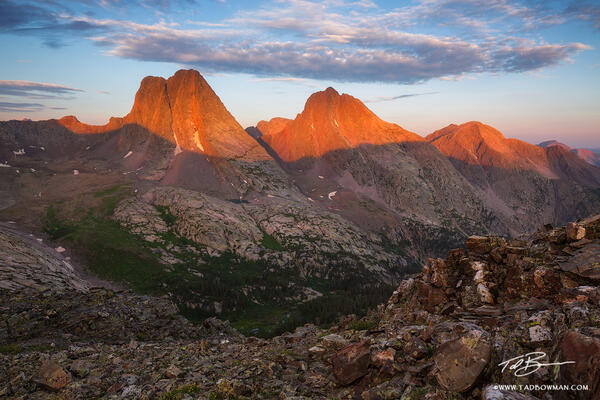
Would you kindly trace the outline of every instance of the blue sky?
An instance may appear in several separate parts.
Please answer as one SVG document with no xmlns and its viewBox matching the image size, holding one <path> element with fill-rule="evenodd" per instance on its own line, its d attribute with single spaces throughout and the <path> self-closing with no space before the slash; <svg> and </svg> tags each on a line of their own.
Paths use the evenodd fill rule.
<svg viewBox="0 0 600 400">
<path fill-rule="evenodd" d="M 181 68 L 194 68 L 200 71 L 243 127 L 277 116 L 294 117 L 312 92 L 331 86 L 361 99 L 380 117 L 423 135 L 450 124 L 478 120 L 496 127 L 506 135 L 534 143 L 555 138 L 573 146 L 600 147 L 600 5 L 597 1 L 427 0 L 403 1 L 349 0 L 278 0 L 264 1 L 206 0 L 32 0 L 26 1 L 0 0 L 0 31 L 3 60 L 0 66 L 0 119 L 47 119 L 73 114 L 86 123 L 104 124 L 110 116 L 123 116 L 129 111 L 140 80 L 147 75 L 169 76 Z"/>
</svg>

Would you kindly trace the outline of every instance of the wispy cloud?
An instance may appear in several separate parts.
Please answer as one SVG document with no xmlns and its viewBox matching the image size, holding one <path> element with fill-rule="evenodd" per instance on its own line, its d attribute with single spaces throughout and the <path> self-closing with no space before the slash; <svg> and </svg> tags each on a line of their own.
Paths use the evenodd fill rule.
<svg viewBox="0 0 600 400">
<path fill-rule="evenodd" d="M 321 88 L 322 85 L 319 85 L 309 80 L 304 78 L 290 77 L 269 77 L 267 78 L 260 78 L 252 79 L 253 82 L 281 82 L 301 85 L 313 88 Z"/>
<path fill-rule="evenodd" d="M 428 95 L 438 94 L 440 92 L 427 92 L 425 93 L 415 93 L 405 94 L 394 96 L 382 96 L 371 99 L 364 100 L 365 103 L 377 103 L 397 100 L 401 99 L 414 97 Z"/>
<path fill-rule="evenodd" d="M 10 102 L 0 102 L 0 112 L 34 112 L 43 110 L 46 107 L 42 104 L 36 103 Z"/>
<path fill-rule="evenodd" d="M 62 85 L 27 81 L 13 80 L 0 80 L 0 95 L 21 97 L 25 97 L 35 99 L 43 99 L 66 98 L 80 92 L 83 92 L 83 90 Z"/>
</svg>

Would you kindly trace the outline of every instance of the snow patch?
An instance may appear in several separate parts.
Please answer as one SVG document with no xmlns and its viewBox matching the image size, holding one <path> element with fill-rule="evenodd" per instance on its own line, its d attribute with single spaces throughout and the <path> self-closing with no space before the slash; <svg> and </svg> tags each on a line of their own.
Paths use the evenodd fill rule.
<svg viewBox="0 0 600 400">
<path fill-rule="evenodd" d="M 196 147 L 200 150 L 204 152 L 204 148 L 200 140 L 199 133 L 197 130 L 195 130 L 194 135 L 194 140 Z"/>
<path fill-rule="evenodd" d="M 315 202 L 311 197 L 307 197 L 308 200 L 312 202 Z"/>
<path fill-rule="evenodd" d="M 130 151 L 123 157 L 125 159 L 132 155 L 133 153 L 134 152 Z"/>
<path fill-rule="evenodd" d="M 320 179 L 324 179 L 324 177 L 320 175 L 317 177 Z"/>
<path fill-rule="evenodd" d="M 60 246 L 56 248 L 55 247 L 55 251 L 59 253 L 62 253 L 66 251 L 66 249 L 64 247 Z"/>
<path fill-rule="evenodd" d="M 74 171 L 73 169 L 73 174 L 75 175 L 79 175 L 79 170 L 75 169 Z"/>
<path fill-rule="evenodd" d="M 332 200 L 335 195 L 336 195 L 337 191 L 332 191 L 334 192 L 330 192 L 328 195 L 328 199 L 331 200 Z"/>
<path fill-rule="evenodd" d="M 24 147 L 20 149 L 12 152 L 16 156 L 20 155 L 24 155 L 25 153 Z"/>
<path fill-rule="evenodd" d="M 9 164 L 5 163 L 0 163 L 0 167 L 7 168 L 11 167 Z"/>
</svg>

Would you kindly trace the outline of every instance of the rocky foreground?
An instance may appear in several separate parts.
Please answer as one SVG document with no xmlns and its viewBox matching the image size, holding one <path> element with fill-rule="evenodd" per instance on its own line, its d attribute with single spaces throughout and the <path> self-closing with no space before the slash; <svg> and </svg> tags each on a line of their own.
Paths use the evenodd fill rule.
<svg viewBox="0 0 600 400">
<path fill-rule="evenodd" d="M 211 318 L 197 326 L 180 317 L 170 300 L 87 287 L 72 279 L 63 280 L 55 289 L 39 284 L 45 273 L 56 274 L 56 268 L 39 268 L 36 283 L 7 284 L 15 275 L 14 269 L 32 269 L 35 262 L 21 263 L 8 248 L 0 256 L 0 398 L 23 399 L 78 399 L 101 398 L 128 399 L 364 399 L 600 399 L 600 215 L 557 229 L 548 226 L 522 241 L 491 237 L 469 237 L 465 248 L 450 251 L 446 260 L 430 260 L 421 273 L 404 280 L 387 303 L 361 320 L 349 316 L 327 330 L 309 324 L 271 340 L 241 336 L 226 323 Z M 506 361 L 537 351 L 535 362 Z M 522 385 L 509 391 L 495 385 Z"/>
</svg>

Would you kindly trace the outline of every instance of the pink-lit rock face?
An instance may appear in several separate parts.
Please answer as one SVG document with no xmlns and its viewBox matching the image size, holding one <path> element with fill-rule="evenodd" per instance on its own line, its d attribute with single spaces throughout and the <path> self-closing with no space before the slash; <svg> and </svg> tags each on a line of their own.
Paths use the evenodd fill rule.
<svg viewBox="0 0 600 400">
<path fill-rule="evenodd" d="M 200 74 L 194 70 L 180 70 L 168 79 L 150 76 L 143 79 L 137 92 L 133 106 L 129 114 L 122 118 L 111 118 L 108 124 L 101 126 L 89 125 L 82 123 L 72 116 L 62 118 L 59 122 L 68 129 L 76 133 L 85 134 L 104 133 L 120 129 L 128 125 L 138 125 L 157 135 L 174 143 L 181 149 L 200 153 L 221 158 L 240 158 L 246 160 L 263 160 L 270 159 L 265 150 L 248 135 L 225 107 L 219 98 Z"/>
<path fill-rule="evenodd" d="M 498 130 L 490 126 L 477 121 L 473 121 L 458 125 L 453 124 L 427 135 L 426 140 L 436 146 L 440 152 L 452 159 L 465 164 L 500 169 L 508 171 L 521 170 L 532 170 L 547 178 L 556 179 L 567 177 L 579 183 L 591 186 L 599 186 L 598 174 L 594 167 L 563 146 L 552 146 L 542 147 L 530 144 L 520 140 L 507 138 Z"/>
<path fill-rule="evenodd" d="M 423 141 L 421 137 L 394 124 L 383 121 L 370 110 L 359 100 L 347 94 L 340 95 L 336 90 L 330 87 L 324 91 L 315 93 L 309 97 L 302 113 L 293 120 L 287 120 L 280 118 L 260 122 L 257 126 L 263 135 L 263 140 L 285 161 L 295 161 L 309 157 L 319 157 L 331 151 L 353 148 L 363 144 L 381 145 L 388 143 L 398 143 L 410 141 Z"/>
</svg>

